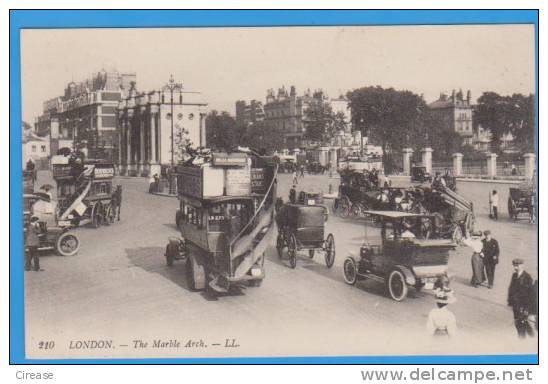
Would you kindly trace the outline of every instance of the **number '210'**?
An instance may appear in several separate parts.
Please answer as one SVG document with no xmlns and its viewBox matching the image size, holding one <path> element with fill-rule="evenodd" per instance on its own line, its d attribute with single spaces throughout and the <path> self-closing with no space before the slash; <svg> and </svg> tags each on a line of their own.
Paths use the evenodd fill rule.
<svg viewBox="0 0 548 384">
<path fill-rule="evenodd" d="M 38 348 L 41 349 L 53 349 L 55 345 L 55 342 L 53 341 L 41 341 L 40 343 L 39 341 Z"/>
</svg>

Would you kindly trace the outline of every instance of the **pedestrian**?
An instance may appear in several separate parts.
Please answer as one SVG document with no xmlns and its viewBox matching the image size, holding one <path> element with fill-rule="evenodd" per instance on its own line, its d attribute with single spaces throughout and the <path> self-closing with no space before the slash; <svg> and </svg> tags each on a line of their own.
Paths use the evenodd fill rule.
<svg viewBox="0 0 548 384">
<path fill-rule="evenodd" d="M 39 256 L 38 249 L 40 245 L 40 241 L 39 236 L 41 232 L 39 222 L 39 218 L 35 216 L 30 218 L 30 223 L 27 229 L 26 234 L 25 244 L 26 248 L 25 257 L 25 270 L 30 272 L 33 262 L 34 266 L 34 271 L 43 271 L 40 269 Z"/>
<path fill-rule="evenodd" d="M 290 203 L 294 204 L 296 201 L 296 185 L 293 185 L 289 192 L 289 199 Z"/>
<path fill-rule="evenodd" d="M 511 172 L 512 176 L 516 176 L 517 174 L 517 169 L 515 165 L 515 164 L 512 163 L 511 166 Z"/>
<path fill-rule="evenodd" d="M 303 164 L 301 164 L 300 169 L 300 174 L 301 178 L 304 178 L 304 174 L 305 168 Z"/>
<path fill-rule="evenodd" d="M 122 200 L 122 187 L 121 185 L 117 185 L 115 191 L 112 193 L 111 198 L 111 204 L 113 211 L 112 221 L 114 221 L 115 216 L 116 217 L 118 222 L 119 220 L 120 222 L 120 215 Z"/>
<path fill-rule="evenodd" d="M 491 208 L 492 216 L 493 219 L 498 220 L 498 208 L 499 198 L 498 194 L 496 190 L 493 190 L 491 194 L 490 193 L 489 203 Z"/>
<path fill-rule="evenodd" d="M 524 269 L 524 260 L 517 258 L 512 261 L 512 263 L 514 270 L 508 292 L 508 305 L 512 307 L 514 319 L 514 323 L 519 337 L 524 338 L 528 335 L 533 336 L 534 332 L 531 326 L 529 318 L 531 314 L 531 301 L 533 289 L 533 282 L 531 277 Z"/>
<path fill-rule="evenodd" d="M 456 301 L 452 290 L 439 289 L 436 293 L 436 307 L 429 312 L 427 323 L 427 330 L 430 335 L 439 336 L 447 336 L 452 337 L 457 334 L 457 330 L 456 319 L 453 313 L 448 309 L 447 305 L 453 303 Z"/>
<path fill-rule="evenodd" d="M 155 184 L 156 179 L 154 175 L 151 174 L 148 180 L 149 184 L 149 193 L 153 193 L 157 192 L 157 190 Z"/>
<path fill-rule="evenodd" d="M 490 289 L 494 286 L 495 268 L 499 261 L 499 257 L 500 251 L 498 241 L 491 236 L 491 231 L 489 230 L 484 231 L 483 250 L 485 271 L 487 276 L 488 284 L 488 288 Z"/>
<path fill-rule="evenodd" d="M 483 243 L 481 239 L 482 235 L 481 231 L 472 233 L 470 237 L 463 240 L 463 243 L 473 249 L 473 253 L 471 259 L 472 272 L 471 285 L 476 288 L 480 286 L 485 280 L 484 264 Z"/>
<path fill-rule="evenodd" d="M 531 298 L 531 313 L 534 319 L 535 327 L 535 328 L 538 333 L 538 323 L 539 325 L 538 318 L 539 320 L 538 311 L 538 303 L 539 299 L 538 292 L 539 294 L 538 285 L 538 276 L 537 278 L 533 284 Z M 537 269 L 537 275 L 538 273 L 538 267 Z"/>
<path fill-rule="evenodd" d="M 298 178 L 297 171 L 295 168 L 295 171 L 293 173 L 293 183 L 291 184 L 296 185 L 298 184 Z"/>
</svg>

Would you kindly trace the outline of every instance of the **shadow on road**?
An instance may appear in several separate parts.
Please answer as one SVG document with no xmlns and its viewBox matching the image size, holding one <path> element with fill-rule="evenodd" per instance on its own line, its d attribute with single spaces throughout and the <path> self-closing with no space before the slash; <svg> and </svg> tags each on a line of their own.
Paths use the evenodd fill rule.
<svg viewBox="0 0 548 384">
<path fill-rule="evenodd" d="M 156 273 L 188 291 L 191 291 L 187 283 L 185 275 L 185 267 L 183 263 L 175 261 L 172 267 L 167 267 L 164 255 L 165 248 L 161 247 L 138 247 L 140 248 L 125 249 L 127 257 L 133 265 L 142 269 L 150 273 Z"/>
</svg>

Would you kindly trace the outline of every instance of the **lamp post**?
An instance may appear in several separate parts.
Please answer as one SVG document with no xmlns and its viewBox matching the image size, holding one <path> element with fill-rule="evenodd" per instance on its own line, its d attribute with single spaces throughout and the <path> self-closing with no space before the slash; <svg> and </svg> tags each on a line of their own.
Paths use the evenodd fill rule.
<svg viewBox="0 0 548 384">
<path fill-rule="evenodd" d="M 168 89 L 170 92 L 170 105 L 171 119 L 170 117 L 171 123 L 171 159 L 170 168 L 171 170 L 169 174 L 169 186 L 170 194 L 173 190 L 173 178 L 171 174 L 173 170 L 174 166 L 174 127 L 173 104 L 173 94 L 174 90 L 178 88 L 182 90 L 182 84 L 178 83 L 175 83 L 174 79 L 171 73 L 169 81 L 164 87 L 164 89 Z"/>
</svg>

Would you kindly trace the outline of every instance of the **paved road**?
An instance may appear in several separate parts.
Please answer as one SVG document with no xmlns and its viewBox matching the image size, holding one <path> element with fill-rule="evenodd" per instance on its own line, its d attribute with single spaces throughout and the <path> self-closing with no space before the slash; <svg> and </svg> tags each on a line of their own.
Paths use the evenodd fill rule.
<svg viewBox="0 0 548 384">
<path fill-rule="evenodd" d="M 248 288 L 237 294 L 214 296 L 189 291 L 181 263 L 168 269 L 163 254 L 168 237 L 179 235 L 173 223 L 177 199 L 150 195 L 145 180 L 136 179 L 117 179 L 124 189 L 122 220 L 109 227 L 76 229 L 82 243 L 81 252 L 75 257 L 44 256 L 41 260 L 45 272 L 25 274 L 26 330 L 27 354 L 37 357 L 132 357 L 244 356 L 343 355 L 519 353 L 536 351 L 536 339 L 521 343 L 515 336 L 511 312 L 505 304 L 506 292 L 512 270 L 510 260 L 518 255 L 526 260 L 526 267 L 536 277 L 536 226 L 524 222 L 510 222 L 504 208 L 499 223 L 488 219 L 487 193 L 494 186 L 487 183 L 459 183 L 459 189 L 464 196 L 473 200 L 476 208 L 478 228 L 490 228 L 500 243 L 502 252 L 494 289 L 469 287 L 471 250 L 462 246 L 450 257 L 450 271 L 455 277 L 452 285 L 459 301 L 450 307 L 458 319 L 460 338 L 444 343 L 424 335 L 427 313 L 435 304 L 430 292 L 410 293 L 408 300 L 398 303 L 386 297 L 382 283 L 366 281 L 352 287 L 345 284 L 342 275 L 342 263 L 348 252 L 356 252 L 365 235 L 374 236 L 377 230 L 357 221 L 330 216 L 326 231 L 335 234 L 337 254 L 333 269 L 326 269 L 322 254 L 310 261 L 307 254 L 300 255 L 296 270 L 290 269 L 285 261 L 279 260 L 273 247 L 267 251 L 266 280 L 260 288 Z M 327 176 L 305 176 L 298 187 L 322 189 L 327 194 L 330 182 L 335 191 L 339 182 Z M 112 347 L 105 349 L 68 349 L 80 345 L 77 340 L 112 340 Z M 197 342 L 191 346 L 156 348 L 151 343 L 159 339 Z M 281 175 L 279 179 L 280 195 L 287 196 L 291 176 Z M 55 340 L 55 348 L 51 350 L 38 349 L 39 341 Z M 505 202 L 508 185 L 497 184 L 495 188 L 501 192 L 501 202 Z M 134 339 L 150 343 L 146 348 L 134 348 Z M 239 347 L 225 347 L 226 339 L 235 339 Z M 43 182 L 48 175 L 39 175 Z"/>
</svg>

